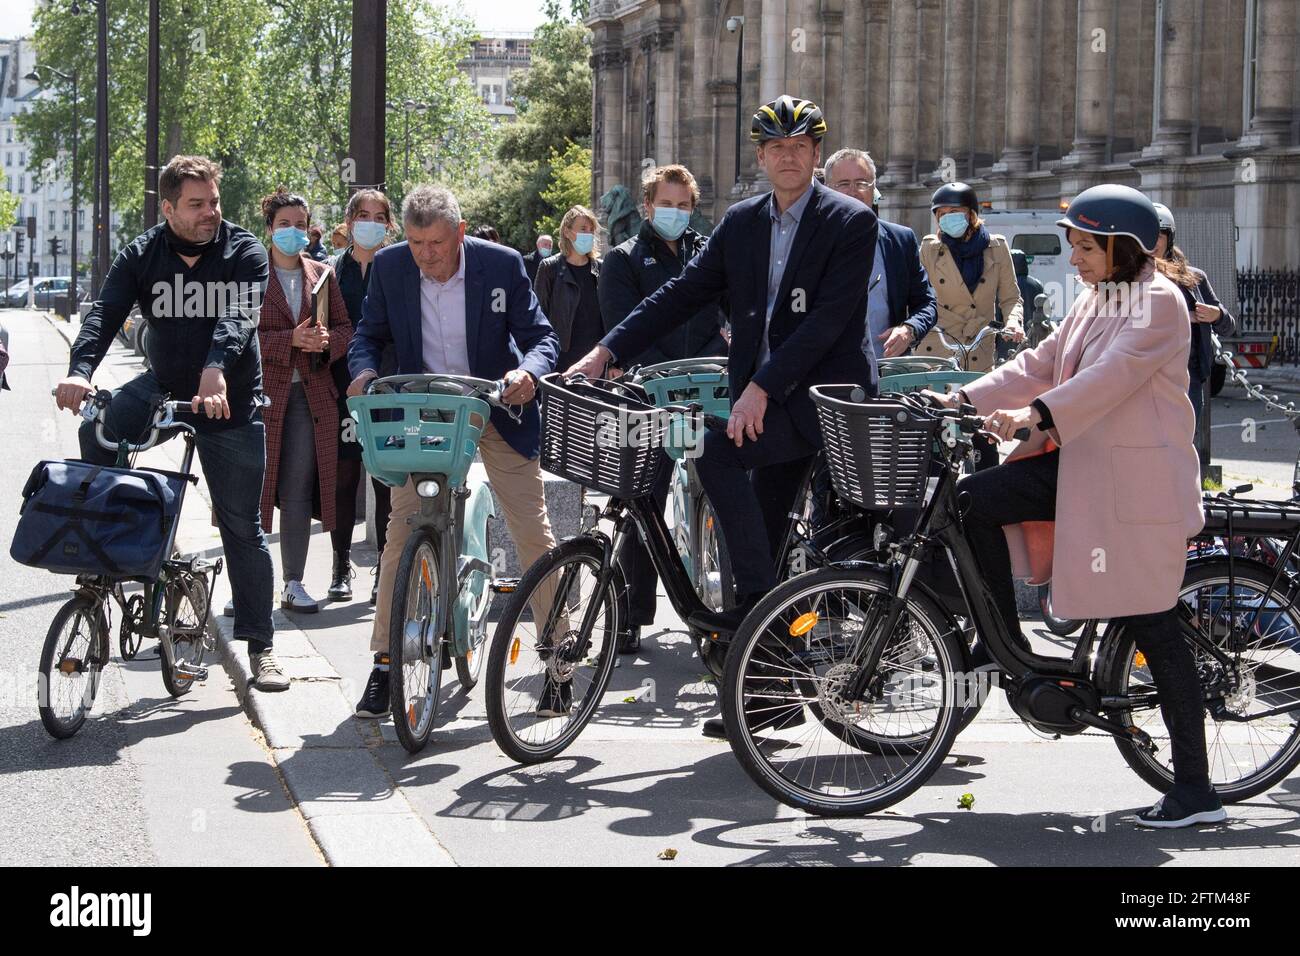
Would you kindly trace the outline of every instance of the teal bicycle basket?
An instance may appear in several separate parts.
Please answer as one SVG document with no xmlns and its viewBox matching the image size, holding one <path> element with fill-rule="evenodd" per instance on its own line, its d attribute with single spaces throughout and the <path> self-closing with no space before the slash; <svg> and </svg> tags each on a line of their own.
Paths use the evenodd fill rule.
<svg viewBox="0 0 1300 956">
<path fill-rule="evenodd" d="M 489 419 L 490 405 L 481 399 L 454 394 L 394 392 L 351 397 L 346 401 L 354 419 L 366 469 L 373 476 L 390 487 L 404 486 L 410 474 L 442 474 L 453 487 L 463 485 L 474 458 L 480 437 Z"/>
<path fill-rule="evenodd" d="M 937 392 L 946 392 L 957 389 L 982 377 L 985 372 L 965 372 L 952 369 L 884 375 L 880 380 L 878 390 L 883 395 L 890 392 L 899 393 L 911 393 L 926 389 Z"/>
<path fill-rule="evenodd" d="M 702 413 L 727 418 L 730 412 L 730 400 L 725 358 L 703 358 L 662 363 L 639 369 L 638 382 L 658 408 L 671 404 L 699 403 Z M 663 449 L 670 458 L 678 460 L 684 457 L 689 449 L 696 447 L 703 438 L 703 429 L 680 415 L 674 415 L 663 438 Z M 678 374 L 658 376 L 654 374 L 660 370 L 673 371 Z"/>
</svg>

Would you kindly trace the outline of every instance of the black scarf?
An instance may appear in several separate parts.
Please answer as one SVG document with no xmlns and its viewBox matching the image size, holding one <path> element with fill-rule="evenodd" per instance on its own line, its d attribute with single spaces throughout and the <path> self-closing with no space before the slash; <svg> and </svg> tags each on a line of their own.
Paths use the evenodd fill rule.
<svg viewBox="0 0 1300 956">
<path fill-rule="evenodd" d="M 164 231 L 165 238 L 172 251 L 181 256 L 190 257 L 200 256 L 212 244 L 212 240 L 202 244 L 192 243 L 178 236 L 172 229 L 169 222 L 165 222 Z"/>
</svg>

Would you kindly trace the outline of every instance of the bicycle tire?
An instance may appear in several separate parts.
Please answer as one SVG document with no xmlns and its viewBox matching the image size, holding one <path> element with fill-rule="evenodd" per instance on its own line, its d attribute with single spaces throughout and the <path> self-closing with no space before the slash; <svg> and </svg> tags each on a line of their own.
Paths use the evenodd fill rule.
<svg viewBox="0 0 1300 956">
<path fill-rule="evenodd" d="M 588 659 L 595 654 L 592 672 L 580 702 L 570 702 L 571 712 L 567 721 L 553 739 L 539 744 L 524 740 L 512 722 L 524 718 L 528 707 L 512 714 L 507 682 L 527 682 L 532 675 L 516 678 L 507 673 L 507 666 L 513 667 L 522 651 L 524 637 L 516 631 L 530 613 L 530 598 L 547 579 L 569 566 L 585 566 L 589 573 L 598 573 L 603 557 L 603 546 L 592 537 L 583 536 L 567 540 L 545 554 L 529 568 L 505 604 L 494 635 L 488 656 L 485 693 L 489 725 L 496 745 L 508 756 L 520 764 L 533 764 L 553 759 L 574 742 L 592 718 L 608 685 L 617 655 L 618 637 L 626 602 L 618 597 L 625 592 L 618 569 L 599 595 L 593 592 L 590 599 L 599 602 L 597 614 L 601 619 L 601 635 L 590 638 L 601 643 L 588 649 Z M 540 649 L 536 635 L 530 653 Z"/>
<path fill-rule="evenodd" d="M 93 708 L 103 668 L 109 656 L 107 625 L 102 608 L 97 601 L 82 593 L 65 602 L 56 614 L 47 632 L 40 659 L 38 685 L 38 709 L 41 721 L 48 733 L 56 739 L 69 739 L 80 730 Z M 54 705 L 55 689 L 54 670 L 58 668 L 60 677 L 69 677 L 71 672 L 62 670 L 65 663 L 73 664 L 76 673 L 84 674 L 86 685 L 80 694 L 82 708 L 68 717 L 60 716 Z M 74 629 L 79 621 L 91 630 L 84 657 L 68 657 L 73 642 L 81 632 L 76 630 L 64 640 L 64 630 L 74 617 Z"/>
<path fill-rule="evenodd" d="M 951 694 L 957 683 L 940 674 L 941 698 L 928 746 L 915 753 L 871 755 L 859 751 L 860 759 L 885 762 L 884 786 L 871 792 L 834 796 L 816 792 L 797 783 L 803 769 L 796 768 L 794 782 L 787 780 L 763 752 L 768 739 L 757 740 L 745 708 L 747 682 L 765 681 L 779 685 L 758 690 L 758 701 L 779 699 L 781 682 L 793 684 L 792 680 L 772 676 L 796 664 L 792 653 L 775 665 L 755 661 L 760 652 L 772 654 L 775 631 L 769 628 L 784 613 L 792 613 L 812 596 L 840 587 L 866 591 L 879 598 L 888 595 L 893 584 L 885 572 L 868 568 L 844 569 L 828 567 L 787 580 L 763 598 L 738 631 L 729 652 L 722 694 L 723 715 L 731 748 L 749 777 L 772 797 L 789 806 L 820 816 L 855 816 L 876 812 L 907 798 L 938 770 L 957 736 L 959 711 Z M 905 605 L 908 623 L 916 621 L 933 644 L 939 665 L 952 675 L 963 661 L 963 649 L 941 608 L 921 592 L 910 592 Z M 839 753 L 832 757 L 832 772 L 842 767 L 846 786 L 853 754 Z M 863 768 L 874 775 L 881 765 L 854 765 L 855 780 L 861 781 Z M 917 758 L 908 766 L 888 768 L 887 761 L 909 756 Z M 798 697 L 798 703 L 782 705 L 790 716 L 807 702 Z M 791 749 L 783 740 L 772 752 L 784 757 Z M 829 670 L 824 677 L 808 676 L 830 686 Z M 820 740 L 813 755 L 814 759 L 822 753 Z M 785 723 L 799 726 L 787 716 Z"/>
<path fill-rule="evenodd" d="M 483 595 L 478 606 L 472 609 L 469 615 L 469 647 L 465 656 L 454 655 L 455 667 L 460 688 L 463 693 L 468 693 L 476 687 L 483 674 L 489 646 L 489 625 L 488 618 L 494 597 L 491 587 L 485 582 Z"/>
<path fill-rule="evenodd" d="M 1038 598 L 1040 611 L 1045 625 L 1052 634 L 1063 637 L 1070 636 L 1081 628 L 1085 622 L 1080 619 L 1068 619 L 1056 617 L 1052 612 L 1051 597 L 1051 586 L 1049 582 L 1038 587 Z"/>
<path fill-rule="evenodd" d="M 390 698 L 392 718 L 399 742 L 411 754 L 420 752 L 428 742 L 437 714 L 442 671 L 442 639 L 436 635 L 433 652 L 425 652 L 429 636 L 425 632 L 435 619 L 438 599 L 438 557 L 435 537 L 426 529 L 416 529 L 410 536 L 399 560 L 390 610 L 389 646 L 390 660 Z M 416 583 L 416 612 L 426 615 L 421 619 L 411 619 L 412 578 Z M 424 625 L 413 630 L 408 641 L 407 627 L 422 620 Z M 419 588 L 422 583 L 428 590 L 428 602 L 424 601 Z M 407 682 L 406 667 L 412 668 L 414 680 Z M 412 691 L 422 686 L 426 693 L 421 697 Z"/>
<path fill-rule="evenodd" d="M 1279 751 L 1257 771 L 1232 782 L 1219 783 L 1212 779 L 1215 790 L 1224 802 L 1239 802 L 1267 791 L 1287 777 L 1300 761 L 1300 721 L 1294 712 L 1280 717 L 1292 721 L 1289 737 Z M 1123 628 L 1110 631 L 1098 654 L 1104 669 L 1099 682 L 1103 696 L 1122 695 L 1127 687 L 1131 664 L 1136 664 L 1134 640 Z M 1162 764 L 1145 748 L 1130 740 L 1116 737 L 1116 743 L 1125 761 L 1144 782 L 1161 792 L 1167 792 L 1173 784 L 1172 771 Z M 1180 600 L 1195 590 L 1218 583 L 1226 589 L 1228 562 L 1208 560 L 1189 569 L 1180 590 Z M 1261 596 L 1273 580 L 1273 569 L 1237 560 L 1233 568 L 1234 583 L 1239 592 L 1243 583 L 1256 588 Z M 1300 612 L 1297 608 L 1300 591 L 1294 584 L 1282 600 L 1286 603 L 1269 613 L 1286 616 L 1291 633 L 1300 636 Z M 1220 721 L 1214 721 L 1216 732 L 1212 740 L 1209 731 L 1213 717 L 1207 713 L 1207 755 L 1212 777 L 1217 766 L 1227 767 L 1227 757 L 1216 760 L 1215 752 L 1221 737 Z M 1111 712 L 1113 717 L 1128 726 L 1133 723 L 1132 710 L 1125 709 Z M 1257 731 L 1249 747 L 1253 756 L 1264 731 Z M 1251 672 L 1251 686 L 1258 687 L 1255 675 L 1266 662 L 1262 661 Z M 1299 650 L 1293 662 L 1300 666 Z M 1257 727 L 1253 722 L 1237 726 Z M 1281 583 L 1284 587 L 1290 579 L 1283 577 Z M 1260 644 L 1270 638 L 1260 635 Z"/>
<path fill-rule="evenodd" d="M 696 545 L 692 549 L 693 571 L 696 593 L 708 609 L 716 611 L 724 610 L 735 606 L 735 589 L 729 554 L 714 510 L 706 495 L 701 493 L 693 510 L 691 540 Z M 712 574 L 717 574 L 716 587 L 711 579 Z"/>
<path fill-rule="evenodd" d="M 164 621 L 172 635 L 172 651 L 177 663 L 200 667 L 206 650 L 205 637 L 207 622 L 206 588 L 202 582 L 182 572 L 169 577 L 165 585 L 164 604 Z M 179 673 L 168 661 L 166 652 L 160 648 L 161 671 L 164 685 L 170 695 L 178 698 L 190 692 L 195 683 L 193 678 Z M 181 620 L 182 602 L 188 603 L 191 611 Z"/>
</svg>

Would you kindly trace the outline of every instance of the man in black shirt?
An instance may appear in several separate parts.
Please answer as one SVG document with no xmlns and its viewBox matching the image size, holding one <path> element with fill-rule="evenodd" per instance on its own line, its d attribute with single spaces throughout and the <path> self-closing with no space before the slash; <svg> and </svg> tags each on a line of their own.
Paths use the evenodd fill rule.
<svg viewBox="0 0 1300 956">
<path fill-rule="evenodd" d="M 235 637 L 248 641 L 256 687 L 265 690 L 286 690 L 289 683 L 272 651 L 272 562 L 260 525 L 260 499 L 265 467 L 265 433 L 260 414 L 261 366 L 255 325 L 269 270 L 264 246 L 247 231 L 222 219 L 218 187 L 221 170 L 203 157 L 177 156 L 160 172 L 159 187 L 164 222 L 142 234 L 118 254 L 72 348 L 69 374 L 55 389 L 58 406 L 75 412 L 92 388 L 90 379 L 133 306 L 138 304 L 149 328 L 146 347 L 151 368 L 116 392 L 105 423 L 109 438 L 135 440 L 147 430 L 159 393 L 182 399 L 192 396 L 198 452 L 218 522 L 232 587 Z M 84 424 L 79 435 L 83 460 L 112 465 L 115 455 L 99 447 L 90 424 Z"/>
</svg>

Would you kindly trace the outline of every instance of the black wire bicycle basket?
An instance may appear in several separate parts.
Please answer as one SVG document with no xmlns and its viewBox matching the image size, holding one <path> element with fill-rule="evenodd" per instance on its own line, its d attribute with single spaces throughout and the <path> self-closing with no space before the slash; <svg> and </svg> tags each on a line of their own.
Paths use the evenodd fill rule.
<svg viewBox="0 0 1300 956">
<path fill-rule="evenodd" d="M 540 379 L 541 430 L 541 465 L 544 470 L 594 490 L 623 500 L 650 494 L 664 458 L 662 450 L 672 416 L 653 406 L 646 391 L 634 385 L 600 380 L 563 381 L 557 372 Z"/>
<path fill-rule="evenodd" d="M 827 385 L 810 388 L 825 445 L 825 455 L 835 492 L 843 500 L 864 509 L 920 508 L 924 501 L 939 420 L 919 413 L 897 401 L 867 397 L 859 387 L 851 385 Z"/>
</svg>

